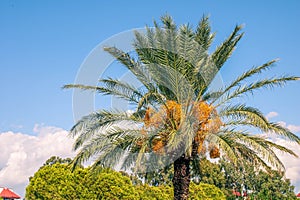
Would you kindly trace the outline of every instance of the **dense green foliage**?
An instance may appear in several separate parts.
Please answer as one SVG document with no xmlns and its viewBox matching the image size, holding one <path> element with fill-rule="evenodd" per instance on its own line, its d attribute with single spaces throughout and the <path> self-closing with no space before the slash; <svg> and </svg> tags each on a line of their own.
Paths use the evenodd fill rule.
<svg viewBox="0 0 300 200">
<path fill-rule="evenodd" d="M 223 160 L 222 160 L 217 164 L 212 163 L 207 160 L 203 160 L 201 163 L 202 168 L 200 173 L 201 181 L 202 182 L 215 185 L 220 188 L 229 199 L 233 199 L 237 198 L 232 194 L 232 191 L 236 191 L 243 195 L 244 191 L 251 199 L 295 199 L 294 188 L 291 184 L 290 180 L 285 178 L 283 172 L 276 171 L 270 169 L 266 171 L 257 169 L 249 163 L 241 165 L 235 166 Z"/>
<path fill-rule="evenodd" d="M 198 184 L 192 183 L 190 185 L 190 195 L 189 199 L 194 200 L 203 200 L 201 199 L 210 200 L 224 200 L 227 198 L 224 194 L 220 189 L 213 185 L 202 183 Z M 140 196 L 141 199 L 154 200 L 168 200 L 173 198 L 173 188 L 169 186 L 156 186 L 143 185 L 139 186 L 136 186 L 137 191 L 139 192 Z"/>
<path fill-rule="evenodd" d="M 296 197 L 293 190 L 294 190 L 294 186 L 292 186 L 289 179 L 285 179 L 283 173 L 281 173 L 277 171 L 272 171 L 270 174 L 260 171 L 257 176 L 256 181 L 257 179 L 257 183 L 255 185 L 255 192 L 250 196 L 254 199 L 255 197 L 259 199 L 265 199 L 280 200 L 284 199 L 287 200 L 291 200 L 296 199 Z"/>
<path fill-rule="evenodd" d="M 172 165 L 168 166 L 167 166 L 162 169 L 160 169 L 153 171 L 145 173 L 141 173 L 137 174 L 137 177 L 140 179 L 144 180 L 145 183 L 151 186 L 158 186 L 163 185 L 172 186 L 172 180 L 174 171 Z"/>
<path fill-rule="evenodd" d="M 124 172 L 118 172 L 108 169 L 99 168 L 98 173 L 94 174 L 87 168 L 79 167 L 72 171 L 69 165 L 71 159 L 63 159 L 56 157 L 52 157 L 45 162 L 45 164 L 30 178 L 30 182 L 26 189 L 26 199 L 90 199 L 116 199 L 159 200 L 167 200 L 173 198 L 173 188 L 171 182 L 172 168 L 171 166 L 163 170 L 147 174 L 149 184 L 142 184 L 140 177 L 147 181 L 146 176 L 135 177 Z M 246 192 L 250 199 L 269 199 L 278 200 L 282 199 L 291 200 L 296 199 L 294 192 L 294 186 L 291 185 L 290 180 L 285 178 L 283 173 L 272 170 L 267 171 L 257 170 L 251 165 L 245 165 L 246 167 L 236 167 L 222 159 L 219 163 L 212 163 L 207 160 L 202 160 L 200 173 L 197 180 L 193 173 L 194 180 L 190 185 L 190 199 L 210 199 L 214 200 L 231 199 L 237 199 L 232 193 L 233 189 L 241 193 Z M 156 181 L 149 181 L 151 177 Z M 162 172 L 162 176 L 158 175 Z M 199 184 L 193 183 L 200 182 Z"/>
<path fill-rule="evenodd" d="M 239 165 L 235 166 L 221 159 L 218 163 L 213 163 L 208 160 L 202 159 L 200 165 L 200 173 L 196 173 L 192 170 L 193 181 L 197 183 L 214 185 L 222 190 L 222 191 L 227 197 L 227 199 L 236 199 L 236 196 L 233 195 L 233 191 L 239 192 L 240 194 L 247 193 L 249 198 L 254 199 L 295 199 L 294 188 L 289 179 L 286 179 L 283 172 L 274 171 L 269 169 L 268 171 L 258 170 L 252 165 L 248 163 L 248 164 Z M 173 171 L 172 170 L 172 166 L 158 171 L 141 175 L 139 177 L 145 179 L 148 184 L 153 185 L 171 185 Z M 190 191 L 191 193 L 191 186 Z"/>
<path fill-rule="evenodd" d="M 173 191 L 172 187 L 168 186 L 150 186 L 146 184 L 144 185 L 140 185 L 136 186 L 136 189 L 139 194 L 140 198 L 140 199 L 155 200 L 163 200 L 172 199 L 173 197 Z"/>
<path fill-rule="evenodd" d="M 73 172 L 67 163 L 49 162 L 50 158 L 43 167 L 39 169 L 30 180 L 29 184 L 26 189 L 26 199 L 34 200 L 35 199 L 103 199 L 104 197 L 110 199 L 137 199 L 137 194 L 129 178 L 121 174 L 121 173 L 106 169 L 102 169 L 96 176 L 92 174 L 88 168 L 77 168 Z"/>
<path fill-rule="evenodd" d="M 225 188 L 225 186 L 226 180 L 225 175 L 220 166 L 220 165 L 212 163 L 208 160 L 204 159 L 200 162 L 201 169 L 200 167 L 200 172 L 198 175 L 200 180 L 199 180 L 200 182 L 214 185 L 221 189 Z"/>
<path fill-rule="evenodd" d="M 35 174 L 33 178 L 30 179 L 30 183 L 26 190 L 26 199 L 50 199 L 52 198 L 57 199 L 72 199 L 77 198 L 77 185 L 75 185 L 74 176 L 64 165 L 58 164 L 52 164 L 54 165 L 44 167 Z"/>
<path fill-rule="evenodd" d="M 94 199 L 113 199 L 148 200 L 168 200 L 173 198 L 173 188 L 167 185 L 151 186 L 147 184 L 143 184 L 139 181 L 134 181 L 138 184 L 133 185 L 128 174 L 118 172 L 108 169 L 99 169 L 97 175 L 93 174 L 88 168 L 76 168 L 73 172 L 69 166 L 69 159 L 61 159 L 56 157 L 52 157 L 30 178 L 30 182 L 26 189 L 26 199 L 34 200 L 37 199 Z M 212 185 L 202 183 L 198 184 L 190 184 L 190 199 L 208 199 L 221 200 L 225 199 L 225 196 L 220 189 Z M 138 180 L 132 176 L 131 179 Z"/>
<path fill-rule="evenodd" d="M 198 184 L 191 183 L 190 186 L 190 199 L 195 200 L 200 200 L 204 199 L 209 200 L 225 200 L 226 198 L 226 197 L 222 191 L 220 189 L 213 185 L 202 183 Z"/>
<path fill-rule="evenodd" d="M 108 170 L 110 171 L 100 173 L 97 178 L 93 185 L 95 187 L 95 191 L 99 191 L 99 194 L 97 195 L 97 199 L 126 199 L 131 200 L 138 199 L 138 196 L 129 178 L 121 175 L 120 173 L 114 171 Z"/>
</svg>

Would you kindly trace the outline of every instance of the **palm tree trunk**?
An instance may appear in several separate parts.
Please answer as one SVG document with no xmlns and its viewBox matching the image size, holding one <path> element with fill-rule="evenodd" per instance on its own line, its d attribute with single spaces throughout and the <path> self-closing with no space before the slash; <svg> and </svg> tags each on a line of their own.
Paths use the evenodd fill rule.
<svg viewBox="0 0 300 200">
<path fill-rule="evenodd" d="M 181 156 L 181 157 L 176 160 L 175 159 L 174 166 L 173 187 L 174 189 L 174 200 L 187 200 L 189 196 L 190 175 L 190 158 L 188 158 L 184 155 Z"/>
</svg>

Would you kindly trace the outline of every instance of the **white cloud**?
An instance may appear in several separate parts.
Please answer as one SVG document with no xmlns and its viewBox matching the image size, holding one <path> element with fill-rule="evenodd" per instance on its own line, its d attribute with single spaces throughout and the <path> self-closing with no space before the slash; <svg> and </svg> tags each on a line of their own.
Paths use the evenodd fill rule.
<svg viewBox="0 0 300 200">
<path fill-rule="evenodd" d="M 294 125 L 288 125 L 287 128 L 292 132 L 297 133 L 295 132 L 300 132 L 300 126 Z"/>
<path fill-rule="evenodd" d="M 282 126 L 285 127 L 287 127 L 287 123 L 283 121 L 278 121 L 277 123 Z"/>
<path fill-rule="evenodd" d="M 19 195 L 24 196 L 25 188 L 28 183 L 28 178 L 33 175 L 46 160 L 52 156 L 69 157 L 73 157 L 74 153 L 72 151 L 73 140 L 67 136 L 68 132 L 65 130 L 55 127 L 35 125 L 34 130 L 37 134 L 36 136 L 20 133 L 8 132 L 0 133 L 0 145 L 1 149 L 0 158 L 0 185 L 13 188 Z"/>
<path fill-rule="evenodd" d="M 275 117 L 279 115 L 277 112 L 271 111 L 273 112 L 269 112 L 266 116 L 267 119 L 270 119 Z"/>
<path fill-rule="evenodd" d="M 298 194 L 300 192 L 300 148 L 299 144 L 279 138 L 274 135 L 269 135 L 269 138 L 271 138 L 273 142 L 284 146 L 290 149 L 294 152 L 299 156 L 299 158 L 297 158 L 287 154 L 278 153 L 278 156 L 283 163 L 284 163 L 286 170 L 286 178 L 290 179 L 292 184 L 296 187 L 294 191 Z M 289 124 L 283 121 L 276 122 L 294 133 L 300 132 L 300 126 Z M 269 119 L 270 118 L 278 116 L 278 113 L 274 112 L 269 112 L 266 117 Z"/>
<path fill-rule="evenodd" d="M 296 187 L 294 191 L 298 194 L 300 191 L 300 159 L 290 155 L 281 153 L 278 153 L 277 155 L 284 164 L 286 169 L 286 178 L 290 179 L 292 184 Z M 300 158 L 300 148 L 299 144 L 279 138 L 274 139 L 273 137 L 273 141 L 277 144 L 279 144 L 288 148 L 295 152 Z"/>
<path fill-rule="evenodd" d="M 292 132 L 295 133 L 300 132 L 300 126 L 291 124 L 287 124 L 287 123 L 283 121 L 281 121 L 277 122 L 277 123 L 284 127 L 288 129 Z"/>
<path fill-rule="evenodd" d="M 282 121 L 277 122 L 282 126 L 289 129 L 291 132 L 295 133 L 300 132 L 300 126 L 289 124 L 289 126 L 286 122 Z M 268 119 L 269 119 L 279 116 L 279 113 L 278 113 L 274 111 L 270 112 L 266 115 L 267 120 Z"/>
</svg>

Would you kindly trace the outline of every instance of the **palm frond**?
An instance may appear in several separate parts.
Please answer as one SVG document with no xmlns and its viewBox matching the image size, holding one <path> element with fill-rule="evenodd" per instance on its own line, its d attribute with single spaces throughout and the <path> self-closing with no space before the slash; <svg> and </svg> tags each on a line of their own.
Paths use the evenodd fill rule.
<svg viewBox="0 0 300 200">
<path fill-rule="evenodd" d="M 236 104 L 238 105 L 228 106 L 224 107 L 221 111 L 220 109 L 219 115 L 220 117 L 234 120 L 238 120 L 238 122 L 243 122 L 252 123 L 254 127 L 255 126 L 256 126 L 263 130 L 267 130 L 268 128 L 268 122 L 263 113 L 256 108 L 248 106 L 247 106 L 244 104 Z"/>
<path fill-rule="evenodd" d="M 215 33 L 211 33 L 211 28 L 209 22 L 209 17 L 207 16 L 203 16 L 196 29 L 195 35 L 195 39 L 200 46 L 206 51 L 207 51 L 213 41 L 214 37 L 215 37 Z"/>
<path fill-rule="evenodd" d="M 130 55 L 115 47 L 105 47 L 104 50 L 111 54 L 114 57 L 121 63 L 131 71 L 137 78 L 147 89 L 152 90 L 154 89 L 154 86 L 152 84 L 151 78 L 146 70 L 141 63 L 135 61 Z"/>
<path fill-rule="evenodd" d="M 62 89 L 77 89 L 86 90 L 90 90 L 94 91 L 93 90 L 95 91 L 100 90 L 101 87 L 96 86 L 92 86 L 80 84 L 67 84 L 63 86 Z"/>
<path fill-rule="evenodd" d="M 172 68 L 167 68 L 156 65 L 149 65 L 148 68 L 151 75 L 157 84 L 160 88 L 160 92 L 165 96 L 177 101 L 177 102 L 182 103 L 187 100 L 192 98 L 194 93 L 193 88 L 182 74 Z"/>
<path fill-rule="evenodd" d="M 164 26 L 162 27 L 164 28 L 166 37 L 165 38 L 165 49 L 171 52 L 175 52 L 177 48 L 176 45 L 176 40 L 175 40 L 177 33 L 177 27 L 173 20 L 169 15 L 166 15 L 161 17 L 161 20 Z"/>
<path fill-rule="evenodd" d="M 204 66 L 208 66 L 213 63 L 207 63 L 208 57 L 209 57 L 207 52 L 195 39 L 194 33 L 190 26 L 186 25 L 180 27 L 179 32 L 177 38 L 178 46 L 176 55 L 179 55 L 176 57 L 176 64 L 175 69 L 179 71 L 180 73 L 184 75 L 189 82 L 193 86 L 196 91 L 196 95 L 198 93 L 201 86 L 205 85 L 207 87 L 204 70 Z"/>
<path fill-rule="evenodd" d="M 72 162 L 72 168 L 74 169 L 79 165 L 87 161 L 92 157 L 99 154 L 100 152 L 109 147 L 110 143 L 107 138 L 103 135 L 99 135 L 101 136 L 98 136 L 98 140 L 92 139 L 94 140 L 88 141 L 90 140 L 86 140 L 83 147 L 79 150 Z"/>
<path fill-rule="evenodd" d="M 74 89 L 89 90 L 93 91 L 98 92 L 105 95 L 110 95 L 115 96 L 128 101 L 131 102 L 138 103 L 139 99 L 142 95 L 142 93 L 132 86 L 128 85 L 130 84 L 123 83 L 117 80 L 109 79 L 103 79 L 102 82 L 105 83 L 105 86 L 91 86 L 79 84 L 70 84 L 63 86 L 64 89 L 68 89 L 72 88 Z"/>
<path fill-rule="evenodd" d="M 94 136 L 100 133 L 106 132 L 109 127 L 116 124 L 124 122 L 131 122 L 135 120 L 135 119 L 125 112 L 119 113 L 121 112 L 113 112 L 102 110 L 100 112 L 96 112 L 84 117 L 80 120 L 71 128 L 70 133 L 72 137 L 77 137 L 75 141 L 73 146 L 74 150 L 76 150 L 81 147 L 84 143 Z"/>
<path fill-rule="evenodd" d="M 226 135 L 222 134 L 209 134 L 206 139 L 209 143 L 213 143 L 218 144 L 220 148 L 226 157 L 227 159 L 232 161 L 232 163 L 236 164 L 238 160 L 238 158 L 235 151 L 233 150 L 234 144 L 231 138 Z"/>
<path fill-rule="evenodd" d="M 229 127 L 237 127 L 246 126 L 258 128 L 261 132 L 266 132 L 271 131 L 276 132 L 276 134 L 284 136 L 289 138 L 294 141 L 298 141 L 299 143 L 299 138 L 295 135 L 290 132 L 277 124 L 272 123 L 268 122 L 268 121 L 263 114 L 258 109 L 251 107 L 249 107 L 243 104 L 237 104 L 239 105 L 225 107 L 224 109 L 219 112 L 221 113 L 219 113 L 221 117 L 225 117 L 225 121 L 227 118 L 227 120 L 223 125 L 224 128 Z"/>
<path fill-rule="evenodd" d="M 240 95 L 245 95 L 250 92 L 252 95 L 253 93 L 253 91 L 258 89 L 265 88 L 274 88 L 275 86 L 279 86 L 281 87 L 285 85 L 288 81 L 292 81 L 299 80 L 299 77 L 293 76 L 284 76 L 279 78 L 267 79 L 261 80 L 247 85 L 241 86 L 240 86 L 235 90 L 229 94 L 222 100 L 218 103 L 218 105 L 223 104 L 233 99 L 242 96 Z"/>
<path fill-rule="evenodd" d="M 212 55 L 212 58 L 217 68 L 220 69 L 233 52 L 237 44 L 242 37 L 243 35 L 243 33 L 239 33 L 242 28 L 242 26 L 236 26 L 234 30 L 230 35 L 215 51 Z"/>
<path fill-rule="evenodd" d="M 279 169 L 281 168 L 284 169 L 284 166 L 277 156 L 270 147 L 271 142 L 270 142 L 263 138 L 258 136 L 251 135 L 244 133 L 240 133 L 237 131 L 230 131 L 229 134 L 231 134 L 234 139 L 235 137 L 236 142 L 244 145 L 244 148 L 248 148 L 252 150 L 260 157 L 264 160 L 266 161 L 273 166 L 274 166 Z M 272 145 L 273 148 L 277 146 L 273 145 Z M 282 148 L 281 148 L 279 150 L 281 149 L 286 150 Z"/>
<path fill-rule="evenodd" d="M 122 98 L 131 102 L 133 102 L 137 103 L 139 98 L 143 97 L 143 93 L 133 86 L 121 81 L 110 78 L 106 79 L 103 79 L 99 80 L 99 82 L 104 84 L 104 86 L 100 92 L 106 95 L 113 95 Z"/>
<path fill-rule="evenodd" d="M 277 147 L 270 142 L 265 139 L 258 136 L 250 135 L 243 131 L 231 130 L 224 130 L 218 134 L 221 138 L 225 138 L 230 141 L 231 144 L 233 149 L 232 151 L 236 152 L 238 157 L 243 160 L 244 159 L 248 159 L 253 161 L 255 160 L 256 161 L 258 165 L 266 166 L 270 165 L 275 167 L 278 169 L 284 169 L 284 167 L 283 163 L 282 163 L 274 152 L 274 148 L 276 148 Z M 285 152 L 291 152 L 287 150 L 278 145 L 278 150 L 282 150 L 281 149 Z"/>
<path fill-rule="evenodd" d="M 155 63 L 159 63 L 158 62 L 155 55 L 155 51 L 158 49 L 164 49 L 163 44 L 164 40 L 163 36 L 163 32 L 155 22 L 154 21 L 155 27 L 153 32 L 148 26 L 146 36 L 141 33 L 137 31 L 134 32 L 135 36 L 135 40 L 133 44 L 135 50 L 138 55 L 141 62 L 145 64 Z M 155 38 L 154 40 L 152 39 Z"/>
<path fill-rule="evenodd" d="M 218 94 L 218 96 L 215 96 L 213 103 L 217 98 L 215 97 L 220 97 L 225 94 L 233 88 L 240 85 L 242 81 L 243 81 L 248 78 L 253 76 L 254 75 L 261 73 L 266 70 L 267 70 L 271 67 L 275 65 L 272 65 L 278 60 L 277 59 L 273 60 L 272 60 L 260 66 L 252 68 L 249 70 L 245 72 L 240 76 L 235 79 L 232 83 L 223 90 L 218 92 L 213 92 Z"/>
<path fill-rule="evenodd" d="M 105 149 L 100 156 L 98 156 L 93 165 L 93 167 L 100 166 L 110 167 L 110 168 L 114 167 L 118 164 L 122 164 L 120 162 L 124 156 L 128 151 L 131 147 L 135 145 L 135 141 L 142 136 L 138 130 L 127 130 L 121 129 L 119 130 L 114 130 L 113 134 L 115 134 L 120 135 L 112 140 L 111 140 L 110 144 L 109 149 Z"/>
<path fill-rule="evenodd" d="M 235 150 L 238 155 L 240 160 L 243 161 L 250 161 L 251 163 L 259 168 L 262 167 L 267 170 L 268 169 L 270 168 L 270 165 L 277 168 L 278 169 L 284 169 L 284 167 L 281 162 L 277 157 L 272 158 L 272 157 L 269 158 L 272 159 L 273 159 L 273 164 L 272 164 L 264 157 L 256 151 L 250 148 L 244 144 L 242 143 L 234 143 Z M 271 156 L 273 155 L 275 155 L 271 152 L 269 152 Z"/>
<path fill-rule="evenodd" d="M 75 158 L 73 165 L 84 162 L 88 160 L 93 156 L 97 155 L 97 159 L 94 163 L 93 167 L 99 166 L 112 167 L 118 163 L 121 157 L 126 151 L 130 146 L 135 145 L 135 142 L 138 138 L 143 137 L 139 129 L 124 129 L 121 124 L 113 126 L 108 128 L 101 132 L 99 132 L 95 135 L 87 140 L 85 140 L 85 144 L 79 149 L 79 152 Z"/>
<path fill-rule="evenodd" d="M 281 145 L 275 143 L 271 141 L 264 139 L 260 137 L 252 137 L 254 138 L 250 138 L 254 140 L 261 145 L 267 145 L 268 147 L 273 149 L 274 150 L 279 150 L 279 151 L 287 153 L 295 157 L 299 157 L 298 156 L 296 153 L 289 149 Z"/>
<path fill-rule="evenodd" d="M 159 105 L 163 104 L 163 103 L 166 98 L 165 96 L 160 93 L 153 91 L 155 92 L 150 91 L 148 92 L 141 97 L 139 101 L 137 106 L 137 110 L 139 110 L 143 107 L 146 107 L 147 105 L 151 105 L 155 107 L 156 104 L 161 104 Z"/>
<path fill-rule="evenodd" d="M 270 121 L 268 129 L 271 133 L 275 133 L 277 135 L 283 136 L 287 138 L 292 141 L 296 142 L 296 143 L 300 144 L 300 138 L 296 135 L 286 128 L 277 123 L 271 122 Z"/>
</svg>

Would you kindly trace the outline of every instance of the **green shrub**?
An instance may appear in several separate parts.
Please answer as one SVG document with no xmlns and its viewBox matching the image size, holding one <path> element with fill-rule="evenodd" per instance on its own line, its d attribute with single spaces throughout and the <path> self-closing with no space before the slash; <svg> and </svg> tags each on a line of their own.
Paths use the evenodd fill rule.
<svg viewBox="0 0 300 200">
<path fill-rule="evenodd" d="M 193 200 L 226 200 L 226 196 L 224 194 L 220 189 L 213 185 L 201 183 L 199 184 L 190 183 L 190 199 Z M 143 185 L 139 186 L 136 186 L 136 189 L 139 194 L 141 200 L 166 200 L 173 199 L 173 188 L 168 186 L 156 186 Z"/>
<path fill-rule="evenodd" d="M 144 184 L 146 185 L 142 185 L 136 186 L 136 190 L 138 193 L 141 200 L 166 200 L 173 199 L 173 190 L 171 187 L 167 186 L 151 186 Z"/>
<path fill-rule="evenodd" d="M 167 186 L 133 185 L 129 177 L 110 169 L 99 169 L 99 173 L 95 174 L 91 173 L 90 168 L 78 168 L 72 172 L 68 164 L 61 161 L 56 162 L 49 162 L 42 166 L 30 179 L 29 184 L 26 189 L 26 199 L 34 200 L 37 199 L 53 199 L 57 200 L 72 199 L 99 199 L 120 200 L 118 199 L 127 200 L 166 200 L 173 199 L 173 187 Z M 190 189 L 190 199 L 195 200 L 226 200 L 225 196 L 220 189 L 213 185 L 201 183 L 198 185 L 191 182 Z"/>
<path fill-rule="evenodd" d="M 190 188 L 190 199 L 195 200 L 225 200 L 226 198 L 226 197 L 222 191 L 220 189 L 213 185 L 202 183 L 199 184 L 191 183 Z"/>
<path fill-rule="evenodd" d="M 26 189 L 26 199 L 34 200 L 37 199 L 53 199 L 57 200 L 72 199 L 109 199 L 113 200 L 122 199 L 128 199 L 132 200 L 139 199 L 136 191 L 129 178 L 121 175 L 121 173 L 110 170 L 102 170 L 98 175 L 91 174 L 90 170 L 86 168 L 78 168 L 73 173 L 67 164 L 54 163 L 56 164 L 46 165 L 40 168 L 30 179 L 29 184 Z"/>
<path fill-rule="evenodd" d="M 140 199 L 138 198 L 138 194 L 136 191 L 129 178 L 122 175 L 118 172 L 111 171 L 109 172 L 102 172 L 99 174 L 94 186 L 97 191 L 98 194 L 97 199 L 108 199 L 115 200 L 121 199 L 125 200 L 126 199 L 131 200 Z"/>
</svg>

